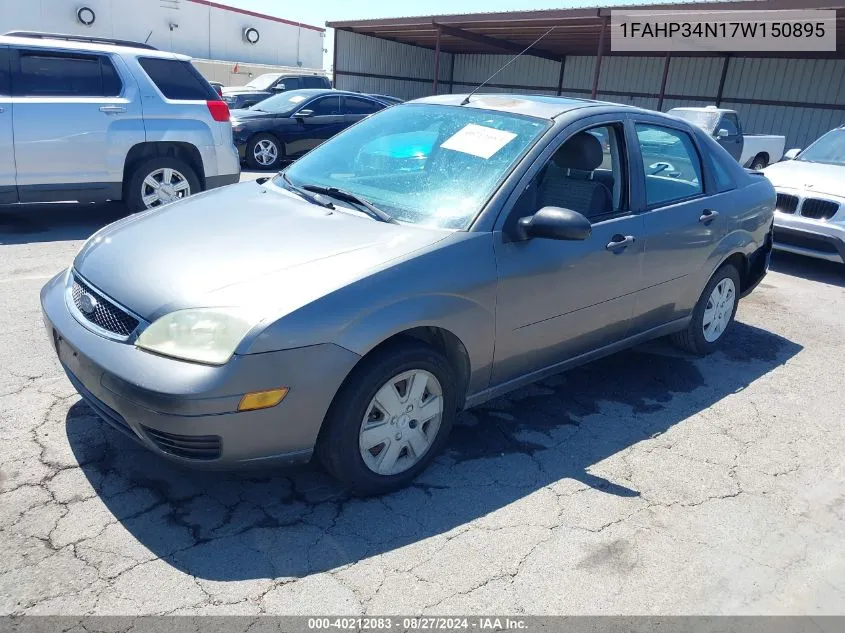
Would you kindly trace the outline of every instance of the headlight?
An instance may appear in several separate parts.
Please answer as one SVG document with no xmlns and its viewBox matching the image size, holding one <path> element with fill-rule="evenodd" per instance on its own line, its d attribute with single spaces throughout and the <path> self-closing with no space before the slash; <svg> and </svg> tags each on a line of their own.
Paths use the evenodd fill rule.
<svg viewBox="0 0 845 633">
<path fill-rule="evenodd" d="M 176 311 L 161 317 L 144 330 L 136 341 L 137 347 L 163 355 L 206 364 L 219 365 L 225 364 L 229 360 L 244 337 L 257 322 L 256 318 L 251 318 L 242 311 L 230 308 L 203 308 Z"/>
</svg>

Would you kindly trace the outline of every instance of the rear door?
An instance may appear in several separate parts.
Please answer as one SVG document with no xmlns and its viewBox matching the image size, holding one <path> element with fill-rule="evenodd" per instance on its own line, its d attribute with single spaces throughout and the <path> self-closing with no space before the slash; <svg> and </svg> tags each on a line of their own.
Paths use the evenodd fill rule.
<svg viewBox="0 0 845 633">
<path fill-rule="evenodd" d="M 0 204 L 5 204 L 17 202 L 17 195 L 13 135 L 13 127 L 9 51 L 8 47 L 0 46 Z"/>
<path fill-rule="evenodd" d="M 635 171 L 640 181 L 638 205 L 642 210 L 644 242 L 643 289 L 638 295 L 631 327 L 632 335 L 685 316 L 689 307 L 685 304 L 692 285 L 700 284 L 700 275 L 718 242 L 725 233 L 727 208 L 719 207 L 726 202 L 723 196 L 708 196 L 700 150 L 693 136 L 682 126 L 675 127 L 670 121 L 639 115 L 630 124 L 639 154 Z"/>
<path fill-rule="evenodd" d="M 106 197 L 120 197 L 125 158 L 131 146 L 144 141 L 145 133 L 137 86 L 128 71 L 119 72 L 110 55 L 23 47 L 13 49 L 12 58 L 14 135 L 18 185 L 21 201 L 66 200 Z"/>
<path fill-rule="evenodd" d="M 290 157 L 299 156 L 309 151 L 342 130 L 346 125 L 344 116 L 341 109 L 341 100 L 339 96 L 328 96 L 317 98 L 305 104 L 290 117 L 296 122 L 288 136 L 289 140 L 286 144 L 286 155 Z"/>
<path fill-rule="evenodd" d="M 350 96 L 344 96 L 344 109 L 347 126 L 356 123 L 369 115 L 384 109 L 384 105 L 374 100 L 362 97 Z"/>
<path fill-rule="evenodd" d="M 724 113 L 716 127 L 717 141 L 735 160 L 739 161 L 742 154 L 743 146 L 743 138 L 736 113 Z"/>
</svg>

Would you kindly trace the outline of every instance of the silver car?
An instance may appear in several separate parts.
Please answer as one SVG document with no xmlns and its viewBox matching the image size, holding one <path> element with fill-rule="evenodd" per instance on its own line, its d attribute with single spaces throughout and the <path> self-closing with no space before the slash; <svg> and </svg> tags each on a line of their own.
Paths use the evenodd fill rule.
<svg viewBox="0 0 845 633">
<path fill-rule="evenodd" d="M 18 32 L 0 36 L 0 204 L 58 201 L 98 202 L 122 199 L 133 212 L 153 208 L 204 190 L 238 182 L 241 169 L 233 139 L 228 107 L 185 56 L 159 51 L 145 44 L 68 35 Z"/>
<path fill-rule="evenodd" d="M 205 194 L 113 223 L 91 236 L 69 268 L 45 285 L 41 297 L 49 337 L 72 383 L 90 406 L 111 425 L 164 457 L 189 465 L 231 467 L 308 460 L 315 452 L 329 471 L 359 494 L 381 493 L 409 483 L 444 446 L 457 412 L 549 375 L 655 337 L 670 335 L 686 350 L 704 355 L 724 341 L 739 300 L 765 276 L 769 260 L 775 192 L 764 176 L 746 173 L 707 135 L 682 121 L 643 109 L 583 100 L 535 96 L 443 95 L 388 108 L 337 135 L 274 177 Z"/>
<path fill-rule="evenodd" d="M 804 150 L 791 150 L 786 154 L 790 159 L 765 168 L 764 173 L 772 182 L 777 192 L 774 249 L 845 264 L 845 126 L 827 132 Z"/>
</svg>

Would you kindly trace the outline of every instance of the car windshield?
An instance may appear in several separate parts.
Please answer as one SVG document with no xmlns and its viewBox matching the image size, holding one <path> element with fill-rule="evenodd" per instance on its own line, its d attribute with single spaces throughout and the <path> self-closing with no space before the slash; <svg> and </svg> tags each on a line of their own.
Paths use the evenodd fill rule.
<svg viewBox="0 0 845 633">
<path fill-rule="evenodd" d="M 281 93 L 274 95 L 262 100 L 249 109 L 278 114 L 286 114 L 294 112 L 307 99 L 315 95 L 314 91 L 299 91 L 295 90 Z"/>
<path fill-rule="evenodd" d="M 845 129 L 836 129 L 828 132 L 818 139 L 805 150 L 800 153 L 796 160 L 802 161 L 845 166 Z"/>
<path fill-rule="evenodd" d="M 679 117 L 703 130 L 711 135 L 721 115 L 720 111 L 696 110 L 677 108 L 668 111 L 668 114 Z"/>
<path fill-rule="evenodd" d="M 461 107 L 424 104 L 409 104 L 390 108 L 364 119 L 361 123 L 334 137 L 293 164 L 285 172 L 290 182 L 299 187 L 310 185 L 339 188 L 369 201 L 401 222 L 455 229 L 467 229 L 489 198 L 523 155 L 551 125 L 550 121 L 526 116 Z M 283 187 L 283 181 L 276 177 L 277 184 Z"/>
<path fill-rule="evenodd" d="M 269 73 L 267 74 L 263 74 L 257 77 L 248 83 L 245 87 L 259 90 L 267 90 L 281 75 L 277 73 Z"/>
</svg>

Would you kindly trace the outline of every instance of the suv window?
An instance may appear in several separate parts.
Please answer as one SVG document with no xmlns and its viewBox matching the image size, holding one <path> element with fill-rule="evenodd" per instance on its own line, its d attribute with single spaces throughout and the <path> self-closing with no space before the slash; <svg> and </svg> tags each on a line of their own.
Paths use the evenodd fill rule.
<svg viewBox="0 0 845 633">
<path fill-rule="evenodd" d="M 139 62 L 146 73 L 166 98 L 174 100 L 192 100 L 196 101 L 219 100 L 219 96 L 191 63 L 186 61 L 156 58 L 139 58 Z"/>
<path fill-rule="evenodd" d="M 346 113 L 352 115 L 365 115 L 374 113 L 384 108 L 385 106 L 372 100 L 348 96 L 346 98 Z"/>
<path fill-rule="evenodd" d="M 312 110 L 315 116 L 322 115 L 336 115 L 340 114 L 340 98 L 337 96 L 331 96 L 318 99 L 307 106 L 307 109 Z"/>
<path fill-rule="evenodd" d="M 305 88 L 328 88 L 327 82 L 324 77 L 316 76 L 307 76 L 302 78 L 303 83 Z"/>
<path fill-rule="evenodd" d="M 118 97 L 122 88 L 122 84 L 110 59 L 105 56 L 47 51 L 39 51 L 19 50 L 19 71 L 16 76 L 15 85 L 15 96 Z"/>
<path fill-rule="evenodd" d="M 697 150 L 690 136 L 686 133 L 678 130 L 650 124 L 636 124 L 636 132 L 642 155 L 645 172 L 646 195 L 648 207 L 659 206 L 694 197 L 703 193 L 701 161 Z"/>
</svg>

